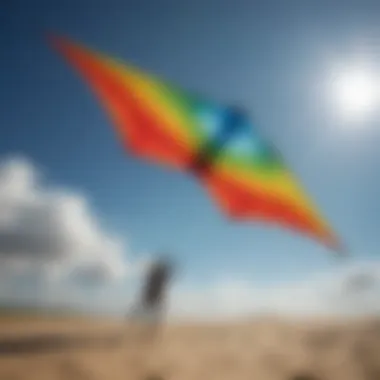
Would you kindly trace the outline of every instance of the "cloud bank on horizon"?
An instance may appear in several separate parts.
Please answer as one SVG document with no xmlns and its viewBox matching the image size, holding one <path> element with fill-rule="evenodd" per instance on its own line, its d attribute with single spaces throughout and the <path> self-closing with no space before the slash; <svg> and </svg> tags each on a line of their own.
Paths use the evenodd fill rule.
<svg viewBox="0 0 380 380">
<path fill-rule="evenodd" d="M 32 162 L 25 158 L 16 157 L 3 160 L 0 164 L 0 299 L 25 301 L 32 300 L 49 304 L 81 305 L 94 309 L 108 310 L 116 313 L 125 312 L 128 289 L 128 280 L 137 273 L 142 274 L 149 259 L 143 259 L 137 263 L 131 263 L 128 258 L 128 250 L 125 242 L 110 234 L 100 223 L 84 195 L 67 189 L 50 187 L 45 184 L 39 171 Z M 193 284 L 187 285 L 180 282 L 171 290 L 169 314 L 179 317 L 235 317 L 259 312 L 302 315 L 331 314 L 371 314 L 380 313 L 380 260 L 376 262 L 354 263 L 326 274 L 320 274 L 304 283 L 285 284 L 279 288 L 258 288 L 253 282 L 240 279 L 224 279 L 202 289 Z M 97 288 L 96 292 L 90 292 L 91 288 Z M 87 290 L 78 291 L 82 286 Z"/>
<path fill-rule="evenodd" d="M 25 158 L 16 157 L 7 159 L 0 163 L 0 265 L 2 278 L 12 276 L 35 273 L 44 278 L 57 279 L 63 276 L 76 278 L 87 281 L 105 281 L 123 278 L 131 268 L 125 255 L 126 248 L 123 242 L 110 234 L 101 226 L 86 199 L 84 195 L 66 189 L 49 187 L 43 183 L 41 174 L 33 164 Z"/>
<path fill-rule="evenodd" d="M 196 291 L 191 287 L 179 286 L 172 292 L 170 312 L 173 316 L 184 318 L 218 319 L 233 318 L 259 314 L 268 315 L 277 315 L 294 317 L 333 316 L 331 317 L 373 316 L 380 315 L 380 261 L 372 262 L 353 263 L 349 266 L 334 270 L 329 273 L 319 273 L 307 281 L 301 282 L 285 283 L 281 286 L 266 288 L 257 287 L 254 283 L 237 279 L 230 279 L 218 281 L 208 288 Z"/>
</svg>

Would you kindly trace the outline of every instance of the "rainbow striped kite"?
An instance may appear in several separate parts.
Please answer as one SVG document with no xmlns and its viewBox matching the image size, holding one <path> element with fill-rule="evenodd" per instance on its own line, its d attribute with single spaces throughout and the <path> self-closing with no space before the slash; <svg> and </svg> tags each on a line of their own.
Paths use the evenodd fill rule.
<svg viewBox="0 0 380 380">
<path fill-rule="evenodd" d="M 246 114 L 237 108 L 225 106 L 185 91 L 178 87 L 107 56 L 99 54 L 61 37 L 52 37 L 53 44 L 83 76 L 95 92 L 108 112 L 124 146 L 135 155 L 181 170 L 191 172 L 206 187 L 212 197 L 229 217 L 241 220 L 259 220 L 280 225 L 293 229 L 319 241 L 334 250 L 340 250 L 340 244 L 329 226 L 318 214 L 315 207 L 305 195 L 275 149 L 262 138 L 252 124 Z"/>
</svg>

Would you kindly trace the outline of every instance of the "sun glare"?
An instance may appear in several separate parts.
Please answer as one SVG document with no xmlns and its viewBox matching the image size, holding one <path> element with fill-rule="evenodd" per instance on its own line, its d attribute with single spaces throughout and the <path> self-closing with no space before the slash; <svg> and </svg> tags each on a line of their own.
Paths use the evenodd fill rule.
<svg viewBox="0 0 380 380">
<path fill-rule="evenodd" d="M 335 82 L 335 97 L 340 113 L 349 118 L 365 117 L 371 112 L 375 110 L 378 99 L 378 95 L 375 81 L 370 74 L 364 71 L 356 70 L 354 71 L 349 71 L 341 74 Z"/>
</svg>

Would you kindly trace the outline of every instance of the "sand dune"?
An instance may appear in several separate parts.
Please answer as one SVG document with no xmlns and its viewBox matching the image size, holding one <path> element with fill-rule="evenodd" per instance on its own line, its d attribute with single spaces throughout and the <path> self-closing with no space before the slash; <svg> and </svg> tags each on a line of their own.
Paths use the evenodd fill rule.
<svg viewBox="0 0 380 380">
<path fill-rule="evenodd" d="M 284 379 L 367 380 L 380 379 L 380 321 L 374 320 L 342 322 L 323 321 L 286 321 L 268 318 L 254 321 L 224 324 L 186 324 L 165 326 L 159 333 L 159 337 L 152 343 L 146 330 L 114 321 L 64 320 L 58 321 L 8 321 L 0 324 L 0 344 L 13 339 L 19 342 L 37 337 L 51 339 L 59 337 L 70 343 L 53 350 L 47 345 L 38 352 L 29 349 L 9 355 L 0 354 L 0 380 L 40 380 L 69 379 L 73 380 L 122 379 L 146 379 L 155 375 L 162 379 L 194 380 L 255 379 L 267 380 Z M 78 344 L 82 338 L 87 340 L 87 344 Z M 107 341 L 107 337 L 118 337 L 113 340 Z"/>
</svg>

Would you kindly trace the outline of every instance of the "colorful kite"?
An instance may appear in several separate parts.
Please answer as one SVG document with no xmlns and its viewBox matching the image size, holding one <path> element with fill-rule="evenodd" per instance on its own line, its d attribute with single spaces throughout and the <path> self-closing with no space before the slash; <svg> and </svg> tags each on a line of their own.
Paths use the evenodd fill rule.
<svg viewBox="0 0 380 380">
<path fill-rule="evenodd" d="M 195 94 L 186 92 L 174 85 L 147 74 L 134 67 L 88 49 L 61 37 L 52 37 L 52 43 L 83 76 L 98 96 L 111 117 L 124 146 L 135 155 L 181 170 L 189 172 L 196 176 L 227 215 L 238 220 L 259 220 L 284 226 L 308 235 L 335 250 L 340 250 L 339 242 L 328 225 L 318 214 L 314 206 L 307 198 L 273 146 L 264 141 L 252 124 L 246 114 L 239 109 L 209 101 Z"/>
</svg>

